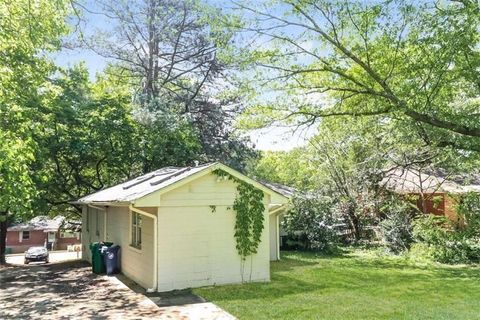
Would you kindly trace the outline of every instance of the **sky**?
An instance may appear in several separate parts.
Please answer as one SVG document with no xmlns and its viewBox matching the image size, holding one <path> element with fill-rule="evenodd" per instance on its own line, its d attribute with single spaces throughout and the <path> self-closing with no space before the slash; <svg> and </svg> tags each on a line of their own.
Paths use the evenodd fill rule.
<svg viewBox="0 0 480 320">
<path fill-rule="evenodd" d="M 300 146 L 306 145 L 308 138 L 312 136 L 315 132 L 315 128 L 309 128 L 297 129 L 289 127 L 270 127 L 268 128 L 253 130 L 243 133 L 250 138 L 256 149 L 264 151 L 287 151 Z M 102 72 L 107 65 L 109 61 L 103 57 L 90 50 L 82 49 L 72 49 L 64 48 L 51 56 L 59 66 L 66 67 L 70 67 L 80 62 L 84 62 L 88 69 L 92 80 L 95 79 L 96 74 Z M 84 22 L 80 24 L 83 34 L 92 34 L 98 29 L 108 30 L 109 26 L 108 18 L 103 15 L 93 13 L 100 11 L 95 6 L 95 2 L 91 0 L 87 0 L 82 3 L 90 12 L 84 12 Z M 223 6 L 222 1 L 214 0 L 213 4 Z M 76 21 L 71 22 L 76 24 Z"/>
</svg>

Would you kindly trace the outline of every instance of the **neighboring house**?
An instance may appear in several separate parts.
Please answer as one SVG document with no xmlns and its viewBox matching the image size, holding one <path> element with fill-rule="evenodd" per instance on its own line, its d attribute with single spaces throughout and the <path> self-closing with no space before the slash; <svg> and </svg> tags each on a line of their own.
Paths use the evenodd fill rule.
<svg viewBox="0 0 480 320">
<path fill-rule="evenodd" d="M 97 241 L 111 241 L 121 246 L 121 269 L 124 274 L 151 291 L 167 291 L 192 287 L 232 283 L 239 283 L 243 280 L 270 281 L 270 261 L 279 259 L 278 215 L 287 209 L 289 199 L 271 188 L 267 187 L 220 163 L 212 163 L 194 167 L 166 167 L 77 200 L 76 204 L 83 205 L 82 243 L 84 260 L 91 261 L 91 254 L 88 249 L 90 243 Z M 257 253 L 242 263 L 237 251 L 234 235 L 235 213 L 232 208 L 237 192 L 237 185 L 227 178 L 217 176 L 213 171 L 219 169 L 236 178 L 250 184 L 264 193 L 264 227 Z"/>
<path fill-rule="evenodd" d="M 68 246 L 81 244 L 81 226 L 80 222 L 70 221 L 66 221 L 64 217 L 58 216 L 52 219 L 45 216 L 37 216 L 28 222 L 10 226 L 7 230 L 6 248 L 10 248 L 12 253 L 20 253 L 26 251 L 29 247 L 36 246 L 42 246 L 46 247 L 50 250 L 66 250 Z"/>
<path fill-rule="evenodd" d="M 458 221 L 459 218 L 455 210 L 456 203 L 455 196 L 461 194 L 469 192 L 480 192 L 480 176 L 467 177 L 449 176 L 441 172 L 420 171 L 413 169 L 397 169 L 389 173 L 387 177 L 383 179 L 382 183 L 387 189 L 399 194 L 407 195 L 416 201 L 418 208 L 423 212 L 438 215 L 443 215 L 453 221 Z"/>
</svg>

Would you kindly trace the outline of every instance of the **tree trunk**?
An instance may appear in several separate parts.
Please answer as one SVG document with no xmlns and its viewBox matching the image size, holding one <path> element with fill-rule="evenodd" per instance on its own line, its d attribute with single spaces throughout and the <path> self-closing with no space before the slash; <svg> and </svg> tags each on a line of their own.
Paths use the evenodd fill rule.
<svg viewBox="0 0 480 320">
<path fill-rule="evenodd" d="M 6 246 L 7 226 L 7 218 L 8 212 L 4 211 L 6 212 L 0 212 L 0 265 L 2 265 L 6 263 L 5 255 L 6 253 Z"/>
<path fill-rule="evenodd" d="M 358 242 L 360 240 L 361 236 L 361 231 L 359 218 L 355 215 L 356 209 L 356 205 L 354 201 L 350 201 L 352 202 L 347 203 L 345 208 L 346 212 L 346 216 L 348 220 L 349 224 L 350 230 L 352 233 L 353 238 L 354 242 Z"/>
<path fill-rule="evenodd" d="M 353 231 L 354 238 L 355 242 L 358 242 L 361 238 L 361 232 L 359 223 L 359 219 L 356 217 L 354 213 L 351 213 L 351 223 Z"/>
</svg>

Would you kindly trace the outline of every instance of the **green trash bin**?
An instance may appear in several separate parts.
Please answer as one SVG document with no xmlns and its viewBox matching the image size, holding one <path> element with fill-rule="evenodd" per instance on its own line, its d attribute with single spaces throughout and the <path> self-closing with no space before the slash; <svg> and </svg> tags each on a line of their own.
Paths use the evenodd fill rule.
<svg viewBox="0 0 480 320">
<path fill-rule="evenodd" d="M 89 245 L 91 252 L 92 268 L 92 272 L 98 274 L 104 273 L 105 272 L 105 268 L 101 254 L 100 249 L 102 244 L 98 242 L 94 242 Z"/>
<path fill-rule="evenodd" d="M 111 242 L 94 242 L 90 244 L 91 255 L 92 259 L 92 272 L 98 274 L 106 273 L 105 272 L 105 267 L 104 260 L 102 255 L 101 248 L 105 246 L 108 247 L 112 246 L 114 244 Z"/>
</svg>

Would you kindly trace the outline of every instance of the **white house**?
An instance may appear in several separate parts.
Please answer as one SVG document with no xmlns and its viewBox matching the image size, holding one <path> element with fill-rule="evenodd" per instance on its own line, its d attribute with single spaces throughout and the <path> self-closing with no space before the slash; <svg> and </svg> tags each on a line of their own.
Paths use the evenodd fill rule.
<svg viewBox="0 0 480 320">
<path fill-rule="evenodd" d="M 278 190 L 255 181 L 240 173 L 220 163 L 211 163 L 194 167 L 166 167 L 82 198 L 77 201 L 83 208 L 82 246 L 85 260 L 90 261 L 89 243 L 97 241 L 111 241 L 121 246 L 121 270 L 125 275 L 151 291 L 168 291 L 176 289 L 241 282 L 243 279 L 255 281 L 270 281 L 269 261 L 279 259 L 279 215 L 283 213 L 288 205 L 289 199 Z M 264 193 L 264 227 L 257 254 L 246 259 L 245 265 L 241 269 L 241 259 L 236 249 L 236 242 L 234 235 L 235 212 L 231 209 L 238 191 L 235 182 L 217 175 L 213 171 L 219 169 L 242 181 L 250 184 Z"/>
</svg>

